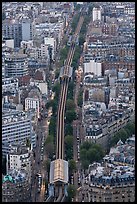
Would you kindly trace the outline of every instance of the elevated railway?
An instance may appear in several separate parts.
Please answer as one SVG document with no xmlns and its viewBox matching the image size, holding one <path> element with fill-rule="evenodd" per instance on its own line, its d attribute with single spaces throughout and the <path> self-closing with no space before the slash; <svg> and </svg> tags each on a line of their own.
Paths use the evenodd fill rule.
<svg viewBox="0 0 137 204">
<path fill-rule="evenodd" d="M 66 185 L 68 182 L 68 174 L 66 174 L 66 172 L 68 173 L 68 162 L 64 160 L 64 119 L 66 100 L 67 96 L 68 86 L 70 75 L 70 69 L 73 58 L 78 37 L 80 30 L 84 20 L 84 16 L 80 16 L 80 18 L 74 35 L 71 43 L 67 58 L 65 62 L 63 72 L 61 76 L 60 75 L 61 84 L 61 88 L 59 104 L 58 108 L 57 121 L 57 128 L 56 147 L 56 160 L 51 162 L 50 171 L 50 184 L 54 184 L 54 190 L 52 189 L 53 192 L 51 193 L 52 197 L 54 194 L 54 202 L 63 202 L 65 201 L 66 191 Z M 48 200 L 50 199 L 49 197 Z"/>
</svg>

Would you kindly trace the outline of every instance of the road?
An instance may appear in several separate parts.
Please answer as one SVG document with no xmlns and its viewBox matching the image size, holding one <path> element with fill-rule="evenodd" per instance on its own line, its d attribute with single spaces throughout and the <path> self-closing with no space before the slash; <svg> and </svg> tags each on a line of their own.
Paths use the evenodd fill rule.
<svg viewBox="0 0 137 204">
<path fill-rule="evenodd" d="M 44 166 L 44 162 L 47 160 L 46 155 L 44 147 L 43 148 L 43 159 L 41 159 L 41 153 L 42 141 L 44 142 L 48 134 L 48 124 L 49 126 L 48 120 L 50 119 L 50 115 L 48 118 L 44 118 L 43 120 L 39 121 L 38 122 L 36 129 L 37 135 L 38 135 L 36 143 L 36 148 L 34 149 L 35 155 L 32 165 L 32 202 L 42 202 L 44 201 L 45 191 L 45 185 L 46 171 Z M 38 191 L 38 180 L 36 174 L 39 173 L 42 175 L 42 184 L 40 194 Z"/>
</svg>

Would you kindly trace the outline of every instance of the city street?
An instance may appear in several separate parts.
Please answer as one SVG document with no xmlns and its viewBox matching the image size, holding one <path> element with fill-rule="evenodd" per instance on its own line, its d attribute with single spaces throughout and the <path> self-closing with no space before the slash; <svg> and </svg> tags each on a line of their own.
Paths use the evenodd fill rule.
<svg viewBox="0 0 137 204">
<path fill-rule="evenodd" d="M 32 175 L 32 202 L 42 202 L 44 201 L 45 191 L 45 185 L 46 171 L 44 165 L 43 165 L 46 159 L 45 152 L 43 148 L 43 158 L 41 161 L 41 155 L 42 139 L 44 142 L 48 134 L 48 128 L 49 122 L 48 124 L 49 117 L 47 118 L 42 119 L 44 120 L 38 121 L 37 128 L 37 132 L 38 134 L 36 147 L 34 151 L 35 152 L 35 156 L 32 167 L 33 168 Z M 42 184 L 41 189 L 39 194 L 38 190 L 38 180 L 36 176 L 37 173 L 40 173 L 42 176 Z"/>
</svg>

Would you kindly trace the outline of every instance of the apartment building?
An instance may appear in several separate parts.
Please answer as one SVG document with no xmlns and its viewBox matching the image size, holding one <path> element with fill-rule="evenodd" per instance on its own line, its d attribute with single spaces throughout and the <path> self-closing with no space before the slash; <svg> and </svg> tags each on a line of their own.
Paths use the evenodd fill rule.
<svg viewBox="0 0 137 204">
<path fill-rule="evenodd" d="M 8 175 L 4 176 L 3 180 L 2 181 L 2 202 L 30 202 L 31 200 L 31 185 L 28 178 L 30 178 L 25 170 L 19 170 L 12 169 L 14 170 L 9 170 Z"/>
<path fill-rule="evenodd" d="M 2 153 L 4 157 L 7 154 L 9 154 L 10 146 L 10 145 L 15 144 L 19 144 L 26 143 L 26 140 L 29 139 L 33 148 L 35 145 L 36 134 L 35 133 L 33 130 L 32 123 L 32 117 L 31 113 L 26 113 L 22 111 L 13 110 L 3 109 L 2 116 Z"/>
<path fill-rule="evenodd" d="M 2 21 L 2 35 L 4 40 L 9 39 L 14 39 L 14 46 L 15 48 L 20 47 L 20 43 L 22 39 L 22 33 L 21 22 L 20 24 L 19 20 L 15 19 L 8 19 L 8 18 Z"/>
<path fill-rule="evenodd" d="M 25 111 L 29 110 L 30 109 L 34 109 L 38 118 L 40 117 L 40 110 L 42 103 L 42 97 L 39 91 L 37 90 L 39 89 L 32 89 L 29 93 L 27 98 L 25 98 Z"/>
<path fill-rule="evenodd" d="M 27 55 L 23 54 L 15 53 L 11 54 L 9 54 L 5 56 L 5 73 L 6 77 L 20 77 L 28 74 L 28 64 Z"/>
<path fill-rule="evenodd" d="M 85 178 L 84 179 L 83 184 L 81 188 L 80 194 L 82 194 L 84 200 L 88 202 L 135 202 L 135 135 L 133 135 L 133 136 L 127 139 L 124 144 L 120 139 L 115 146 L 111 148 L 109 154 L 104 157 L 102 162 L 99 163 L 95 162 L 89 165 L 89 167 Z"/>
<path fill-rule="evenodd" d="M 22 34 L 22 41 L 28 41 L 33 39 L 33 34 L 34 36 L 33 32 L 34 30 L 33 26 L 34 27 L 32 20 L 27 17 L 23 17 L 21 20 Z"/>
<path fill-rule="evenodd" d="M 102 21 L 101 20 L 101 8 L 99 7 L 95 8 L 97 7 L 94 7 L 93 10 L 92 14 L 93 13 L 92 19 L 93 17 L 93 21 L 98 20 Z"/>
<path fill-rule="evenodd" d="M 18 79 L 16 78 L 10 77 L 12 78 L 3 78 L 2 81 L 2 93 L 10 91 L 8 92 L 14 92 L 18 91 Z"/>
<path fill-rule="evenodd" d="M 32 158 L 31 150 L 29 150 L 29 148 L 24 145 L 24 146 L 19 144 L 15 145 L 16 144 L 12 144 L 11 147 L 9 155 L 9 169 L 11 169 L 22 170 L 22 169 L 26 170 L 27 173 L 28 171 L 29 177 L 29 182 L 31 178 L 31 164 L 32 160 L 31 156 Z"/>
</svg>

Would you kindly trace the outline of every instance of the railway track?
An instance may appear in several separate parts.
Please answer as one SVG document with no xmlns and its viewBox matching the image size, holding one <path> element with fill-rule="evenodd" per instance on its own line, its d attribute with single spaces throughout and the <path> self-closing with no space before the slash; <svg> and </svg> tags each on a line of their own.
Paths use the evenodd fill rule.
<svg viewBox="0 0 137 204">
<path fill-rule="evenodd" d="M 76 41 L 80 31 L 84 18 L 85 17 L 81 16 L 79 21 L 74 35 L 72 41 L 68 54 L 67 58 L 65 62 L 64 69 L 63 77 L 61 85 L 61 90 L 59 104 L 58 108 L 57 121 L 57 130 L 56 147 L 56 159 L 64 159 L 64 120 L 65 108 L 67 96 L 68 87 L 69 79 L 69 68 L 71 65 L 73 58 L 75 50 Z M 56 185 L 56 188 L 58 188 L 58 190 L 55 189 L 55 193 L 57 191 L 58 193 L 58 197 L 53 201 L 56 202 L 62 202 L 65 200 L 65 196 L 63 190 L 63 183 L 61 187 L 59 183 L 59 186 Z"/>
</svg>

